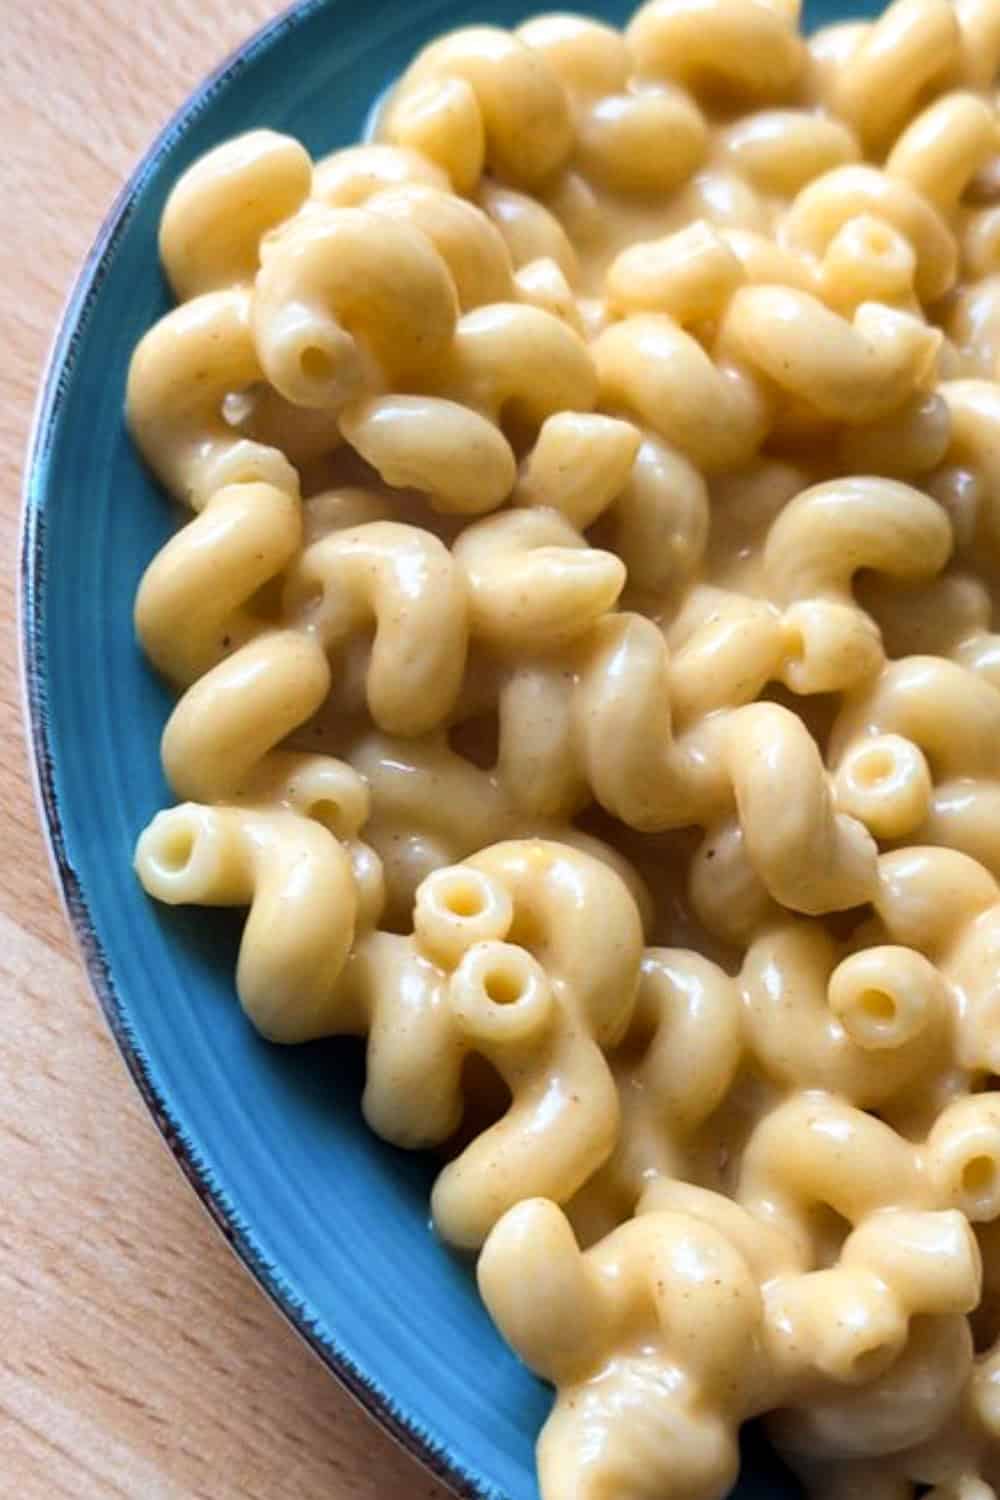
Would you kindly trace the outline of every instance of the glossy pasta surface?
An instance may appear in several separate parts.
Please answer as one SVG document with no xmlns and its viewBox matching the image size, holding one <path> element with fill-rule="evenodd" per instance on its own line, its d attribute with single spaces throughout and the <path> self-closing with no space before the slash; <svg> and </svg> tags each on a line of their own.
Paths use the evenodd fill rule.
<svg viewBox="0 0 1000 1500">
<path fill-rule="evenodd" d="M 431 1209 L 441 1239 L 477 1256 L 479 1288 L 500 1333 L 557 1394 L 537 1447 L 542 1500 L 721 1500 L 737 1478 L 740 1423 L 765 1414 L 772 1443 L 815 1496 L 992 1500 L 1000 1475 L 1000 644 L 991 626 L 1000 577 L 1000 0 L 897 0 L 880 19 L 801 36 L 795 5 L 784 0 L 648 0 L 622 32 L 569 14 L 451 33 L 420 52 L 379 111 L 372 140 L 316 161 L 293 139 L 262 128 L 217 147 L 177 181 L 162 218 L 159 251 L 178 305 L 145 335 L 131 360 L 126 417 L 143 458 L 190 515 L 144 573 L 135 624 L 148 659 L 179 693 L 161 748 L 176 802 L 140 834 L 135 869 L 160 902 L 248 909 L 235 982 L 247 1017 L 276 1044 L 340 1035 L 367 1038 L 366 1122 L 395 1146 L 442 1153 Z"/>
</svg>

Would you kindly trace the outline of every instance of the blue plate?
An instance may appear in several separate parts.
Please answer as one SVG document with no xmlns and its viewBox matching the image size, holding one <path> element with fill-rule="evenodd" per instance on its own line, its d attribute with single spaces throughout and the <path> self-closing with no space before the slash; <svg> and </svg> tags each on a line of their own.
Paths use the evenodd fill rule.
<svg viewBox="0 0 1000 1500">
<path fill-rule="evenodd" d="M 362 1054 L 343 1042 L 282 1050 L 259 1042 L 235 1001 L 232 981 L 239 922 L 193 910 L 172 911 L 147 901 L 131 872 L 136 833 L 170 797 L 159 767 L 158 740 L 171 700 L 136 648 L 130 612 L 140 574 L 175 525 L 172 510 L 136 458 L 121 418 L 129 355 L 140 336 L 169 306 L 156 255 L 156 228 L 168 191 L 183 168 L 224 138 L 259 124 L 291 132 L 318 155 L 358 138 L 372 102 L 422 45 L 441 31 L 476 20 L 513 25 L 546 6 L 526 0 L 312 0 L 265 29 L 198 90 L 145 157 L 108 218 L 73 293 L 49 365 L 30 454 L 22 564 L 27 687 L 40 793 L 62 887 L 95 990 L 134 1078 L 182 1169 L 246 1266 L 336 1375 L 403 1443 L 461 1495 L 491 1500 L 537 1500 L 532 1447 L 550 1396 L 507 1352 L 480 1306 L 470 1268 L 443 1250 L 429 1231 L 427 1202 L 434 1164 L 389 1148 L 368 1133 L 359 1114 Z M 742 1496 L 792 1496 L 794 1487 L 751 1437 Z M 609 0 L 586 8 L 620 24 L 632 6 Z M 815 0 L 811 24 L 834 18 L 824 0 Z"/>
</svg>

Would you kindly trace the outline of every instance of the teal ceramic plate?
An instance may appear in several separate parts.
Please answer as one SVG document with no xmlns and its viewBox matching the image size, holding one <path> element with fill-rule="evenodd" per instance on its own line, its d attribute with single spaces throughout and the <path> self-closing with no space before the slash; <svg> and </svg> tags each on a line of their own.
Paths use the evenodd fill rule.
<svg viewBox="0 0 1000 1500">
<path fill-rule="evenodd" d="M 45 380 L 28 467 L 23 555 L 23 621 L 28 698 L 41 797 L 59 877 L 94 988 L 135 1080 L 182 1169 L 246 1266 L 330 1368 L 397 1437 L 461 1495 L 491 1500 L 536 1500 L 532 1445 L 550 1396 L 505 1350 L 480 1305 L 470 1269 L 440 1247 L 427 1226 L 432 1163 L 393 1150 L 371 1136 L 360 1117 L 361 1054 L 342 1042 L 281 1050 L 258 1041 L 234 999 L 232 977 L 239 926 L 218 914 L 153 906 L 131 875 L 131 855 L 137 832 L 169 797 L 158 762 L 158 742 L 170 699 L 135 647 L 130 610 L 141 572 L 175 525 L 170 507 L 132 452 L 121 414 L 130 350 L 169 303 L 156 258 L 156 227 L 167 194 L 180 172 L 204 151 L 237 132 L 262 124 L 293 133 L 318 155 L 359 137 L 370 105 L 422 44 L 445 29 L 476 20 L 512 25 L 546 5 L 513 0 L 312 0 L 268 27 L 200 88 L 151 149 L 116 204 L 72 294 Z M 741 1492 L 745 1497 L 791 1495 L 795 1489 L 751 1437 Z M 610 0 L 588 8 L 620 23 L 632 6 Z M 833 17 L 820 6 L 809 17 L 813 24 Z"/>
</svg>

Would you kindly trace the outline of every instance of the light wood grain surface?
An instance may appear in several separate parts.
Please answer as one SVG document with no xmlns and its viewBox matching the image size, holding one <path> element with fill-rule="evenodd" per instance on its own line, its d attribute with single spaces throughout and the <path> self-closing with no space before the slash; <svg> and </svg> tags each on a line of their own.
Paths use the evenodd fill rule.
<svg viewBox="0 0 1000 1500">
<path fill-rule="evenodd" d="M 0 1050 L 0 1495 L 5 1500 L 348 1500 L 445 1500 L 445 1493 L 362 1414 L 287 1327 L 230 1254 L 177 1172 L 129 1082 L 82 975 L 54 889 L 38 826 L 22 737 L 14 587 L 21 463 L 40 369 L 65 293 L 116 191 L 155 131 L 208 69 L 280 7 L 263 0 L 0 0 L 0 190 L 6 207 L 0 253 L 2 539 L 6 561 L 0 664 L 0 988 L 3 1022 Z"/>
</svg>

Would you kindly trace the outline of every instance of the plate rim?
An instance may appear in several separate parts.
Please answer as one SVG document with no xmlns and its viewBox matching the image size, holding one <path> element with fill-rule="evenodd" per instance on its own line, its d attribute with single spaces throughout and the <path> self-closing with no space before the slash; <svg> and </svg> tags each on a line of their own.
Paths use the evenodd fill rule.
<svg viewBox="0 0 1000 1500">
<path fill-rule="evenodd" d="M 146 1056 L 127 1026 L 127 1013 L 90 910 L 84 883 L 68 854 L 55 776 L 48 707 L 48 669 L 42 615 L 45 574 L 45 472 L 65 391 L 76 366 L 78 337 L 110 269 L 116 246 L 146 185 L 178 140 L 215 97 L 256 55 L 273 49 L 285 35 L 323 9 L 336 8 L 340 0 L 295 0 L 226 55 L 173 111 L 117 191 L 70 286 L 42 365 L 25 451 L 21 490 L 18 556 L 18 619 L 19 675 L 34 798 L 55 884 L 84 973 L 129 1075 L 174 1162 L 235 1257 L 291 1327 L 349 1395 L 392 1439 L 462 1500 L 509 1500 L 496 1485 L 472 1475 L 405 1412 L 360 1361 L 352 1360 L 334 1335 L 320 1332 L 267 1259 L 218 1182 L 188 1143 L 182 1126 L 153 1080 Z"/>
</svg>

